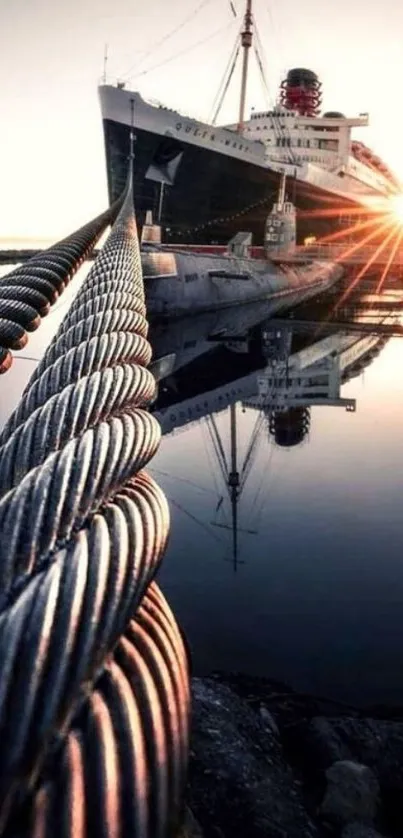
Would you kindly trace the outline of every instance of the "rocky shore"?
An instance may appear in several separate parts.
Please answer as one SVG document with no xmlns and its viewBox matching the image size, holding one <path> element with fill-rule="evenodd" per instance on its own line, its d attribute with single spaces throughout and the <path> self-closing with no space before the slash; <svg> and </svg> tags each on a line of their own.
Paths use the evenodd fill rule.
<svg viewBox="0 0 403 838">
<path fill-rule="evenodd" d="M 378 707 L 362 710 L 309 696 L 299 695 L 283 684 L 238 676 L 193 678 L 193 718 L 187 799 L 187 821 L 182 838 L 329 838 L 403 838 L 403 710 Z"/>
</svg>

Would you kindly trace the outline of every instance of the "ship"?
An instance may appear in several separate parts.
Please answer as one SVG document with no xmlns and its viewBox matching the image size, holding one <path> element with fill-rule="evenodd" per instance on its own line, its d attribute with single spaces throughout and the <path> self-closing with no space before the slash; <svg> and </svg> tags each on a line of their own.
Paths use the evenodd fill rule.
<svg viewBox="0 0 403 838">
<path fill-rule="evenodd" d="M 142 251 L 141 255 L 148 313 L 151 317 L 168 319 L 203 312 L 214 311 L 231 306 L 240 306 L 265 300 L 268 314 L 292 307 L 331 289 L 343 276 L 343 267 L 332 262 L 308 259 L 301 265 L 290 263 L 289 256 L 295 251 L 296 233 L 296 216 L 294 204 L 285 200 L 286 180 L 283 173 L 278 196 L 266 221 L 265 230 L 265 243 L 259 258 L 252 258 L 252 234 L 248 232 L 238 232 L 224 248 L 217 246 L 214 253 L 199 252 L 195 246 L 181 249 L 174 245 L 169 249 L 161 243 L 161 226 L 152 223 L 151 212 L 147 212 L 141 235 Z"/>
<path fill-rule="evenodd" d="M 285 174 L 290 185 L 290 198 L 299 213 L 298 230 L 299 242 L 331 233 L 337 228 L 349 227 L 352 218 L 364 220 L 379 207 L 385 209 L 391 196 L 400 194 L 402 188 L 397 178 L 387 165 L 363 143 L 352 138 L 353 129 L 368 126 L 370 118 L 366 112 L 350 119 L 337 110 L 321 114 L 322 86 L 316 73 L 306 68 L 292 68 L 281 83 L 277 102 L 271 110 L 252 111 L 248 120 L 245 108 L 249 60 L 255 24 L 251 0 L 247 0 L 242 30 L 239 34 L 243 57 L 239 113 L 237 123 L 221 126 L 202 122 L 160 105 L 147 102 L 139 92 L 126 89 L 124 82 L 100 85 L 99 90 L 105 145 L 109 199 L 112 203 L 122 192 L 126 180 L 129 134 L 134 132 L 136 143 L 133 189 L 138 222 L 142 225 L 149 210 L 164 228 L 164 241 L 223 245 L 239 231 L 251 230 L 255 243 L 262 243 L 267 212 L 278 192 L 281 175 Z"/>
</svg>

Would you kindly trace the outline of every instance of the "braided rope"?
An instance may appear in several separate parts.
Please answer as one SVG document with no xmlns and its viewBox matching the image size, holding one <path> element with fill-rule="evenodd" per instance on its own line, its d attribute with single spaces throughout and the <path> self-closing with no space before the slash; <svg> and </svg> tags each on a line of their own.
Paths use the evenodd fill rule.
<svg viewBox="0 0 403 838">
<path fill-rule="evenodd" d="M 106 228 L 116 216 L 120 203 L 118 203 L 89 223 L 8 274 L 0 282 L 0 375 L 10 369 L 13 359 L 11 351 L 23 348 L 28 342 L 28 332 L 36 330 L 39 326 L 42 318 L 48 314 L 51 307 L 62 293 Z"/>
<path fill-rule="evenodd" d="M 188 748 L 189 688 L 185 648 L 170 609 L 153 580 L 165 549 L 169 526 L 169 514 L 165 497 L 151 477 L 142 470 L 159 446 L 160 430 L 157 422 L 144 408 L 155 395 L 155 381 L 146 367 L 150 360 L 140 256 L 130 188 L 114 227 L 65 320 L 24 392 L 22 401 L 2 432 L 0 457 L 0 835 L 69 836 L 76 838 L 164 838 L 173 834 L 180 816 Z"/>
</svg>

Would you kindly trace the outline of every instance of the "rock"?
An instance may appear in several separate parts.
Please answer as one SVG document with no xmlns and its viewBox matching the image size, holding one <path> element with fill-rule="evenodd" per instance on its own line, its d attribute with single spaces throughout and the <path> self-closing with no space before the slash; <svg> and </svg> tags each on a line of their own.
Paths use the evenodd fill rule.
<svg viewBox="0 0 403 838">
<path fill-rule="evenodd" d="M 225 838 L 308 838 L 317 838 L 318 832 L 305 811 L 300 787 L 285 759 L 278 733 L 260 714 L 252 709 L 229 688 L 213 679 L 195 679 L 193 681 L 193 714 L 192 747 L 189 772 L 188 801 L 206 837 L 221 835 Z"/>
<path fill-rule="evenodd" d="M 321 815 L 326 819 L 339 823 L 348 823 L 352 821 L 361 821 L 369 825 L 374 821 L 379 803 L 379 784 L 373 772 L 367 766 L 346 760 L 336 762 L 326 771 L 327 785 L 325 796 L 320 809 Z"/>
<path fill-rule="evenodd" d="M 341 834 L 341 838 L 384 838 L 381 834 L 373 829 L 367 825 L 358 822 L 354 822 L 345 827 Z"/>
<path fill-rule="evenodd" d="M 310 753 L 317 765 L 324 769 L 330 767 L 334 762 L 344 760 L 355 759 L 349 745 L 349 737 L 343 737 L 339 728 L 333 722 L 333 720 L 321 717 L 313 719 L 306 729 L 306 743 Z M 351 720 L 344 720 L 348 722 Z"/>
<path fill-rule="evenodd" d="M 187 808 L 185 813 L 184 822 L 181 830 L 177 838 L 203 838 L 203 834 L 200 826 L 196 820 L 193 814 L 189 808 Z"/>
<path fill-rule="evenodd" d="M 265 728 L 270 730 L 276 737 L 280 737 L 279 729 L 275 720 L 273 716 L 266 707 L 262 704 L 259 709 L 262 721 Z"/>
<path fill-rule="evenodd" d="M 399 721 L 352 718 L 328 718 L 318 717 L 309 722 L 303 721 L 294 727 L 292 734 L 292 746 L 304 764 L 304 769 L 316 775 L 330 766 L 335 760 L 349 760 L 367 765 L 376 775 L 379 781 L 383 814 L 385 822 L 385 831 L 398 838 L 403 835 L 403 807 L 401 803 L 403 796 L 403 723 Z"/>
</svg>

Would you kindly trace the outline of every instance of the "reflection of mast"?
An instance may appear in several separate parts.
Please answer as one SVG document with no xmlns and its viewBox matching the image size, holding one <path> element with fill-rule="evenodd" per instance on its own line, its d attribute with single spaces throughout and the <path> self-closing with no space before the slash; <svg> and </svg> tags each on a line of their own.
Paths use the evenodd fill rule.
<svg viewBox="0 0 403 838">
<path fill-rule="evenodd" d="M 230 434 L 231 462 L 229 467 L 220 435 L 214 415 L 206 417 L 206 422 L 223 478 L 224 478 L 228 491 L 231 507 L 231 525 L 214 521 L 212 525 L 232 531 L 232 560 L 235 573 L 239 564 L 244 563 L 239 560 L 238 553 L 238 537 L 240 532 L 251 534 L 256 534 L 256 530 L 240 528 L 238 520 L 238 507 L 240 499 L 252 466 L 257 447 L 264 425 L 264 417 L 258 417 L 242 467 L 240 472 L 238 466 L 238 459 L 236 403 L 230 405 Z M 216 511 L 222 506 L 221 498 Z"/>
<path fill-rule="evenodd" d="M 236 408 L 235 403 L 230 406 L 231 430 L 231 471 L 228 480 L 228 484 L 230 491 L 232 515 L 233 549 L 234 568 L 236 571 L 236 566 L 238 554 L 238 511 L 237 507 L 238 503 L 240 483 L 237 465 Z"/>
</svg>

